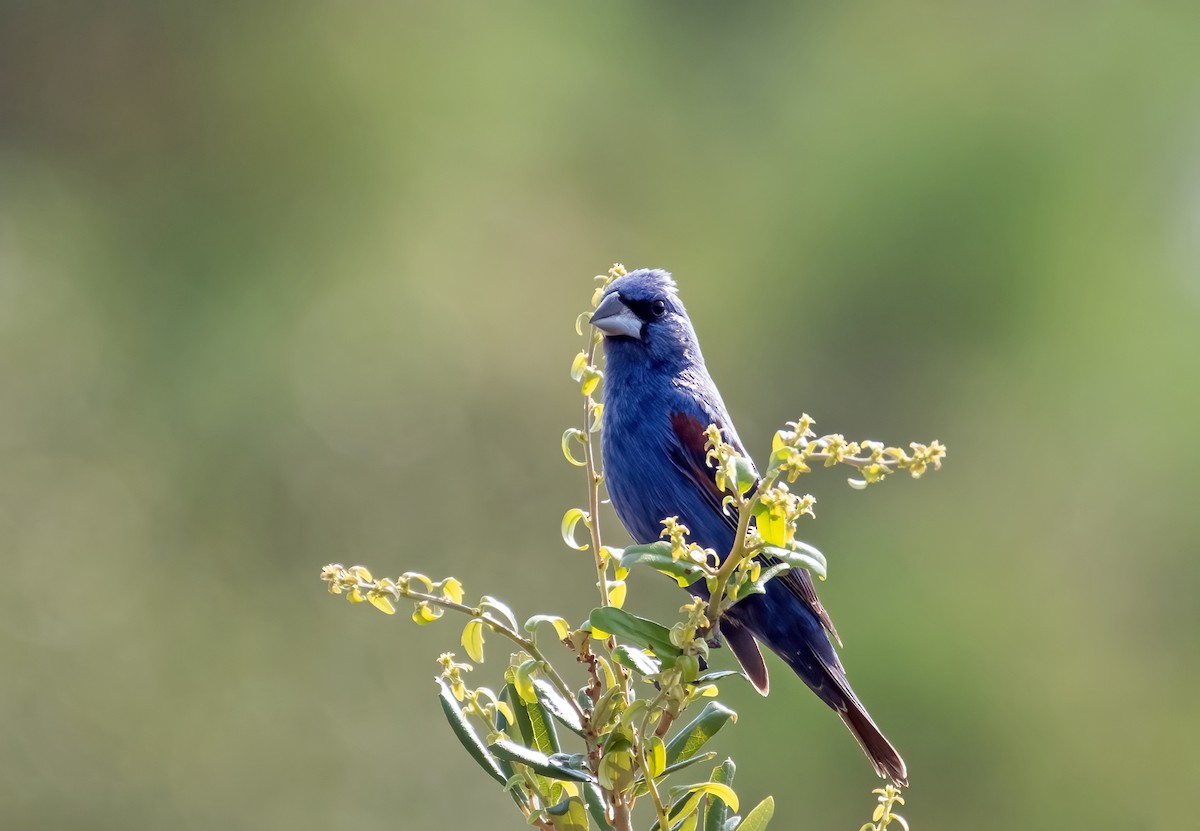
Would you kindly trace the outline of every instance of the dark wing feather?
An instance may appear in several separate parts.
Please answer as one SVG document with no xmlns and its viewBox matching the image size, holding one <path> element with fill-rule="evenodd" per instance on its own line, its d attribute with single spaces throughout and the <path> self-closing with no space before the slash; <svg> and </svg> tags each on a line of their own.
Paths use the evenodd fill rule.
<svg viewBox="0 0 1200 831">
<path fill-rule="evenodd" d="M 719 626 L 722 635 L 745 672 L 747 677 L 760 695 L 766 696 L 769 691 L 769 678 L 767 668 L 757 641 L 751 632 L 728 615 L 724 615 Z"/>
<path fill-rule="evenodd" d="M 821 623 L 823 627 L 832 637 L 838 645 L 842 647 L 842 641 L 831 619 L 816 593 L 815 585 L 811 574 L 807 569 L 799 568 L 793 568 L 775 578 L 785 587 L 810 607 Z M 766 562 L 771 562 L 775 558 L 761 557 Z"/>
<path fill-rule="evenodd" d="M 698 484 L 700 490 L 716 512 L 720 514 L 732 530 L 736 531 L 738 520 L 734 509 L 726 510 L 722 503 L 726 495 L 717 486 L 711 469 L 707 464 L 705 446 L 706 442 L 705 431 L 708 427 L 693 416 L 683 413 L 674 413 L 671 417 L 671 426 L 678 440 L 678 446 L 681 451 L 675 462 L 690 479 Z M 793 569 L 775 578 L 810 608 L 820 621 L 823 627 L 841 647 L 842 642 L 830 617 L 817 595 L 811 574 L 806 569 Z M 760 555 L 765 562 L 777 562 L 771 558 Z M 745 450 L 738 446 L 739 451 L 746 455 Z"/>
<path fill-rule="evenodd" d="M 679 454 L 673 460 L 685 475 L 698 485 L 699 490 L 717 513 L 721 515 L 732 531 L 737 529 L 737 519 L 731 508 L 728 513 L 721 504 L 726 496 L 718 487 L 712 472 L 706 461 L 706 440 L 705 431 L 708 425 L 693 416 L 683 413 L 674 413 L 671 417 L 671 427 L 678 441 Z"/>
</svg>

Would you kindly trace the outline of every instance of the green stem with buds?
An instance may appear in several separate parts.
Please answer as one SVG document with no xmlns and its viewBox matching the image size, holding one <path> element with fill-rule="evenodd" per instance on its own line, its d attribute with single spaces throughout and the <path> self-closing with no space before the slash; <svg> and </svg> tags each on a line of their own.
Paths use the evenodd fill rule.
<svg viewBox="0 0 1200 831">
<path fill-rule="evenodd" d="M 513 642 L 541 664 L 543 671 L 558 690 L 581 718 L 585 717 L 584 712 L 577 702 L 571 689 L 532 639 L 528 639 L 491 617 L 487 616 L 481 608 L 468 606 L 436 595 L 415 591 L 398 584 L 382 587 L 377 582 L 357 579 L 351 584 L 364 594 L 374 591 L 381 591 L 391 594 L 396 601 L 402 598 L 461 613 L 471 617 L 480 619 L 489 629 Z"/>
</svg>

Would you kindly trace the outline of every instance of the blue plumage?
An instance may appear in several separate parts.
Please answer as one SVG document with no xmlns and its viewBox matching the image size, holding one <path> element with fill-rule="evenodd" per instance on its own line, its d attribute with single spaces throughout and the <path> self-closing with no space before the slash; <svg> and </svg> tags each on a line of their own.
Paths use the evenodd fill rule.
<svg viewBox="0 0 1200 831">
<path fill-rule="evenodd" d="M 733 545 L 737 522 L 721 510 L 722 496 L 705 461 L 703 430 L 713 422 L 721 428 L 724 438 L 748 458 L 704 362 L 696 336 L 671 276 L 663 270 L 639 269 L 610 283 L 591 320 L 605 335 L 606 365 L 602 451 L 606 486 L 619 519 L 637 543 L 659 540 L 663 519 L 674 515 L 691 530 L 691 540 L 725 555 Z M 734 605 L 722 619 L 721 633 L 759 691 L 766 695 L 769 682 L 758 644 L 765 645 L 781 657 L 813 691 L 843 719 L 880 775 L 905 785 L 906 771 L 902 759 L 874 724 L 852 690 L 826 632 L 837 640 L 837 634 L 807 572 L 798 569 L 770 582 L 766 595 L 754 595 Z"/>
</svg>

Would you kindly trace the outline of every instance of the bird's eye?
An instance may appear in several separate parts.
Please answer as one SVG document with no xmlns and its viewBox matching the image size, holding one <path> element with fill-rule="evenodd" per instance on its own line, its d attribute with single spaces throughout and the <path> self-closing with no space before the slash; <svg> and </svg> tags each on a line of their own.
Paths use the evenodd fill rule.
<svg viewBox="0 0 1200 831">
<path fill-rule="evenodd" d="M 666 305 L 664 301 L 660 299 L 655 299 L 651 305 L 651 312 L 655 318 L 660 318 L 666 313 Z"/>
</svg>

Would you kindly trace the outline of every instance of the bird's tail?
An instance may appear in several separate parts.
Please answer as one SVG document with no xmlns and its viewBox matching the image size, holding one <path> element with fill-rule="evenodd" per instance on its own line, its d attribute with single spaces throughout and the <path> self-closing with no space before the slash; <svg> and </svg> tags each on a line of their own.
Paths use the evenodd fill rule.
<svg viewBox="0 0 1200 831">
<path fill-rule="evenodd" d="M 852 694 L 846 697 L 845 704 L 846 709 L 837 708 L 838 714 L 862 748 L 878 774 L 884 778 L 890 778 L 898 786 L 907 786 L 907 775 L 905 763 L 896 750 L 875 724 L 861 703 Z"/>
</svg>

